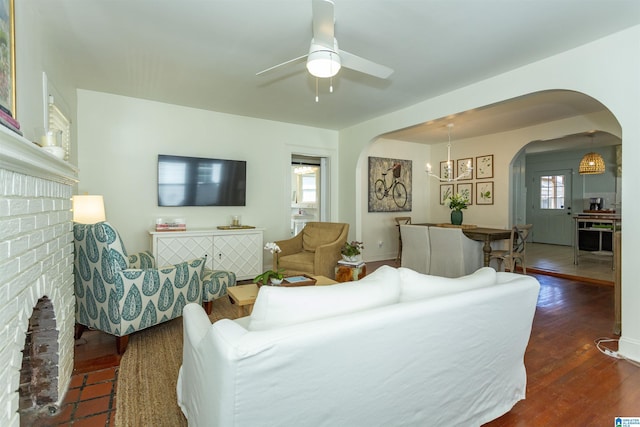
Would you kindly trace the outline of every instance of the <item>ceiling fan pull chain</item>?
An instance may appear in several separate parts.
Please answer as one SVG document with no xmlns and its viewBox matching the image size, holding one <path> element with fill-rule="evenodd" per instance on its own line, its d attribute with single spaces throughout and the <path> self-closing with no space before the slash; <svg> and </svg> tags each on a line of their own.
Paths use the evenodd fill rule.
<svg viewBox="0 0 640 427">
<path fill-rule="evenodd" d="M 330 89 L 329 87 L 330 93 L 333 93 L 333 86 L 332 81 L 333 83 L 333 77 L 330 77 Z"/>
<path fill-rule="evenodd" d="M 316 91 L 315 101 L 316 103 L 319 102 L 318 89 L 318 79 L 316 76 L 316 83 L 315 87 Z"/>
</svg>

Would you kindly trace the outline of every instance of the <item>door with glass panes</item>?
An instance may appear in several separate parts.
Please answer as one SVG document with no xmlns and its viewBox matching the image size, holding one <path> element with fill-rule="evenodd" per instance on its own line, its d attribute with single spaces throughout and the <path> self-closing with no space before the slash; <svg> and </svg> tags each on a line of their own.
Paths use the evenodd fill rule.
<svg viewBox="0 0 640 427">
<path fill-rule="evenodd" d="M 572 170 L 567 168 L 562 170 L 541 171 L 534 174 L 533 183 L 532 217 L 530 222 L 534 224 L 534 242 L 539 243 L 553 244 L 571 246 L 573 242 L 574 227 L 571 208 L 572 194 Z"/>
</svg>

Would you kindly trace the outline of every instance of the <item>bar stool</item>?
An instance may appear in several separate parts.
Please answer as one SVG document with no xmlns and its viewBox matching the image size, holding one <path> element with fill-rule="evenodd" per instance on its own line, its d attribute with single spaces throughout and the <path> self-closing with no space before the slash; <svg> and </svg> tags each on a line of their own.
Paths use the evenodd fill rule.
<svg viewBox="0 0 640 427">
<path fill-rule="evenodd" d="M 398 245 L 398 254 L 397 252 L 396 262 L 400 262 L 402 254 L 402 239 L 400 230 L 400 226 L 402 225 L 406 225 L 411 224 L 411 217 L 407 216 L 402 216 L 404 217 L 395 217 L 394 219 L 396 223 L 396 227 L 398 228 L 398 238 L 399 236 Z"/>
</svg>

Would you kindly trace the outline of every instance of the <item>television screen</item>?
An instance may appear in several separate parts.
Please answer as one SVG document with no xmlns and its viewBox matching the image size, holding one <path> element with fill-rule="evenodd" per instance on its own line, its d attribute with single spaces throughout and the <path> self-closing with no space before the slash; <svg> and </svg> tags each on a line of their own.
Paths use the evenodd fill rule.
<svg viewBox="0 0 640 427">
<path fill-rule="evenodd" d="M 176 156 L 170 155 L 158 155 L 158 206 L 245 206 L 246 200 L 246 161 Z"/>
</svg>

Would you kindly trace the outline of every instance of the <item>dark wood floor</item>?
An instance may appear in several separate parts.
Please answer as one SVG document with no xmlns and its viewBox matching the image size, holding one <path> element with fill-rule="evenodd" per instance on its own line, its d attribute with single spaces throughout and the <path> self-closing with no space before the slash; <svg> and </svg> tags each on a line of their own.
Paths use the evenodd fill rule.
<svg viewBox="0 0 640 427">
<path fill-rule="evenodd" d="M 640 367 L 628 361 L 613 358 L 603 354 L 596 347 L 594 341 L 600 337 L 618 338 L 613 334 L 614 318 L 613 287 L 591 284 L 580 281 L 539 274 L 532 274 L 542 283 L 531 338 L 525 357 L 528 377 L 527 398 L 519 403 L 508 413 L 486 425 L 491 427 L 510 426 L 601 426 L 614 425 L 614 416 L 640 417 Z M 119 365 L 119 358 L 115 353 L 115 339 L 99 332 L 91 332 L 82 336 L 85 341 L 76 346 L 76 373 L 95 371 Z M 367 264 L 369 272 L 384 264 L 394 265 L 392 261 Z M 605 344 L 613 350 L 617 350 L 617 342 Z"/>
</svg>

